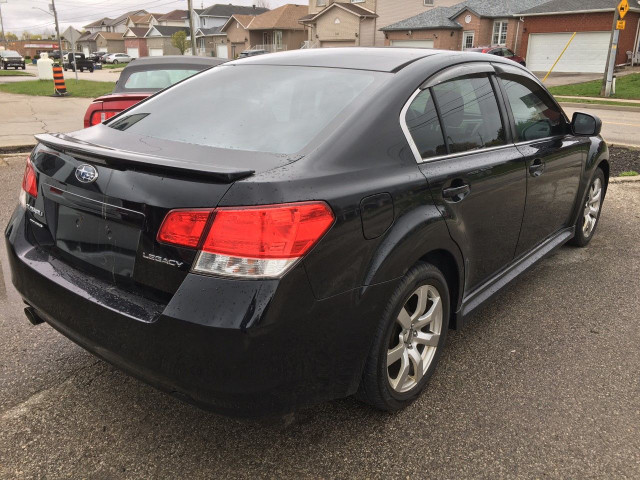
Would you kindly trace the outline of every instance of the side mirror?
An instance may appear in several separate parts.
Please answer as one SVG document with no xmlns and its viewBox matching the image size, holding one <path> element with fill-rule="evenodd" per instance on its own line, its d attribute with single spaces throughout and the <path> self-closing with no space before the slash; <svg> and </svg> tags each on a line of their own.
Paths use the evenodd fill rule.
<svg viewBox="0 0 640 480">
<path fill-rule="evenodd" d="M 600 134 L 602 125 L 602 121 L 596 116 L 580 112 L 575 112 L 573 115 L 571 125 L 573 133 L 577 135 L 591 136 Z"/>
</svg>

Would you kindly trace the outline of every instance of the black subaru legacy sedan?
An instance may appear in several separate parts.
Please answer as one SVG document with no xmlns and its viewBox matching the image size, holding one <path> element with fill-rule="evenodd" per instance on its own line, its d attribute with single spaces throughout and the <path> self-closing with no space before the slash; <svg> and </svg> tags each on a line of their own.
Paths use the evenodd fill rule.
<svg viewBox="0 0 640 480">
<path fill-rule="evenodd" d="M 26 164 L 20 200 L 5 232 L 14 285 L 25 300 L 27 316 L 35 323 L 44 321 L 93 353 L 157 387 L 183 399 L 227 415 L 251 417 L 283 414 L 323 401 L 353 395 L 381 409 L 395 412 L 417 398 L 434 372 L 449 328 L 460 328 L 471 311 L 545 255 L 566 242 L 586 247 L 595 232 L 608 182 L 608 152 L 597 117 L 578 113 L 570 120 L 537 79 L 512 61 L 480 54 L 417 49 L 349 48 L 288 52 L 229 62 L 184 80 L 99 125 L 69 134 L 41 135 Z"/>
</svg>

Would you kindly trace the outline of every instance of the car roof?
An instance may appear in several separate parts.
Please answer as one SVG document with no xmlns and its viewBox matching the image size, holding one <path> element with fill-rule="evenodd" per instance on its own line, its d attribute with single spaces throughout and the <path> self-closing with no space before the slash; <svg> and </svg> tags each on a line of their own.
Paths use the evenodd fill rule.
<svg viewBox="0 0 640 480">
<path fill-rule="evenodd" d="M 146 67 L 158 65 L 158 66 L 175 65 L 196 65 L 215 66 L 227 60 L 214 57 L 206 57 L 190 56 L 174 55 L 172 56 L 144 57 L 137 59 L 126 67 L 131 69 L 142 66 Z"/>
<path fill-rule="evenodd" d="M 443 51 L 420 48 L 359 47 L 342 47 L 340 48 L 330 48 L 299 50 L 263 55 L 246 57 L 229 63 L 229 65 L 272 65 L 295 66 L 307 66 L 356 69 L 389 72 L 397 71 L 406 65 L 422 58 L 443 53 Z"/>
</svg>

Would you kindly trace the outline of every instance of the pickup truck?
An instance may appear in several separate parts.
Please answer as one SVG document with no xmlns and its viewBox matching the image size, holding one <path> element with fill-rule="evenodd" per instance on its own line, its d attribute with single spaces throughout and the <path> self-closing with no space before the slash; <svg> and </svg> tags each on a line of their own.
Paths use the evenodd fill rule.
<svg viewBox="0 0 640 480">
<path fill-rule="evenodd" d="M 94 62 L 86 58 L 83 53 L 66 53 L 63 58 L 63 67 L 65 71 L 69 70 L 76 71 L 76 68 L 82 72 L 85 70 L 92 72 L 94 71 Z"/>
</svg>

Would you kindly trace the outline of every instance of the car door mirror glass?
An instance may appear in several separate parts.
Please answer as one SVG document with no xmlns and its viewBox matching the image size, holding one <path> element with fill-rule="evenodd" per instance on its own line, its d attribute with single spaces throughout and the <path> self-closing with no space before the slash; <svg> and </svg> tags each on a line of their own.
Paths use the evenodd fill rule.
<svg viewBox="0 0 640 480">
<path fill-rule="evenodd" d="M 572 129 L 575 135 L 585 135 L 589 136 L 593 135 L 597 135 L 600 133 L 601 125 L 601 121 L 597 117 L 584 113 L 579 112 L 575 112 L 573 116 L 572 123 Z"/>
</svg>

